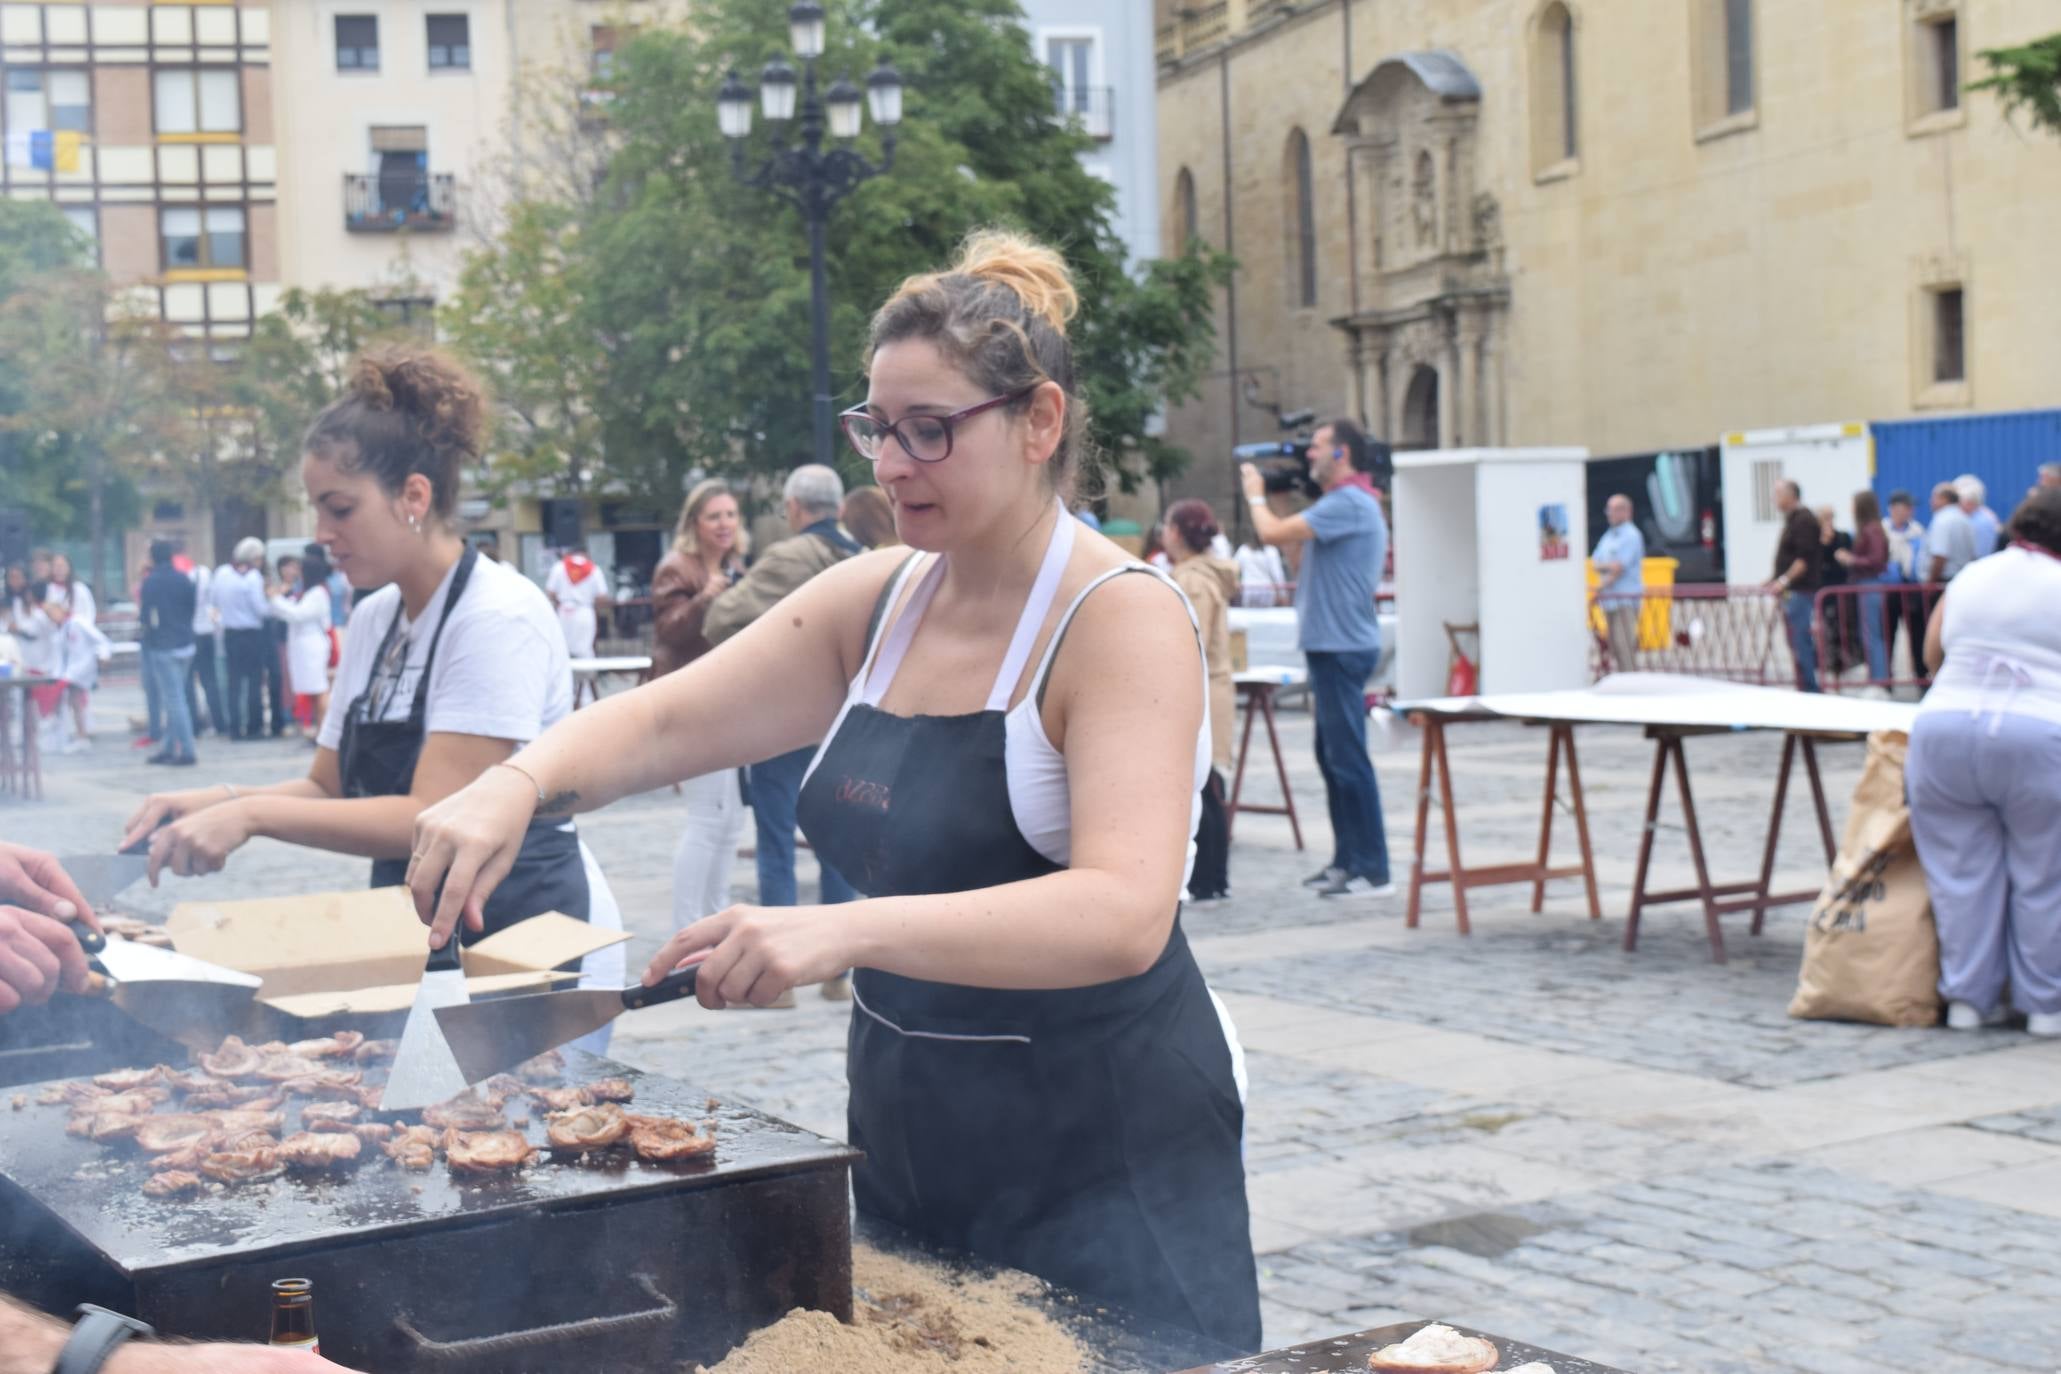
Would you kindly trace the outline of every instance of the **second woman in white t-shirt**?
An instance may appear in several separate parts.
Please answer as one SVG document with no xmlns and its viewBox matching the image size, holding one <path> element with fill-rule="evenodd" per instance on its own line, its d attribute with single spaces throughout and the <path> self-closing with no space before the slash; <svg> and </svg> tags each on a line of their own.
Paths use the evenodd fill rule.
<svg viewBox="0 0 2061 1374">
<path fill-rule="evenodd" d="M 301 472 L 317 519 L 316 538 L 354 587 L 380 587 L 356 605 L 308 776 L 261 787 L 218 786 L 151 796 L 133 816 L 121 845 L 149 837 L 152 881 L 165 869 L 184 876 L 220 870 L 235 849 L 258 835 L 371 859 L 372 886 L 403 883 L 418 812 L 497 766 L 571 710 L 571 677 L 564 639 L 545 595 L 518 572 L 470 552 L 451 522 L 462 465 L 477 461 L 485 420 L 481 385 L 455 363 L 432 350 L 396 349 L 365 356 L 356 364 L 347 392 L 318 415 L 305 438 Z M 619 929 L 620 915 L 569 819 L 540 819 L 524 838 L 510 883 L 467 915 L 469 933 L 490 932 L 551 910 Z M 588 975 L 621 983 L 622 956 L 618 945 L 589 961 Z"/>
</svg>

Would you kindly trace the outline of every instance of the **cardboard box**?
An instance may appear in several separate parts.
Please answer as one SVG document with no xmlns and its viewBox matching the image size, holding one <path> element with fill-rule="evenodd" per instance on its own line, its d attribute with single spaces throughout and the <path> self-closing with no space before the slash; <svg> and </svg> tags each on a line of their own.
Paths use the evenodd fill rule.
<svg viewBox="0 0 2061 1374">
<path fill-rule="evenodd" d="M 165 924 L 179 952 L 262 977 L 251 1024 L 242 1033 L 269 1038 L 298 1038 L 348 1026 L 374 1034 L 399 1027 L 411 1005 L 428 955 L 425 932 L 406 887 L 394 887 L 237 901 L 180 903 Z M 556 912 L 530 918 L 466 947 L 462 953 L 469 995 L 548 986 L 578 976 L 562 967 L 628 938 L 624 932 L 604 930 Z"/>
<path fill-rule="evenodd" d="M 1247 631 L 1241 627 L 1229 630 L 1229 642 L 1231 669 L 1234 673 L 1247 671 L 1249 665 L 1248 656 L 1249 652 Z"/>
</svg>

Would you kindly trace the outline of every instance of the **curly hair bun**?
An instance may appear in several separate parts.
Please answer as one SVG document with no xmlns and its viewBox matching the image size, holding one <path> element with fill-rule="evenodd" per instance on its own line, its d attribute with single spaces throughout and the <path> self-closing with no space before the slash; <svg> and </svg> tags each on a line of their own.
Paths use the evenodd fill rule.
<svg viewBox="0 0 2061 1374">
<path fill-rule="evenodd" d="M 1001 230 L 983 230 L 968 236 L 951 271 L 971 277 L 1004 285 L 1016 294 L 1028 314 L 1042 318 L 1057 332 L 1064 335 L 1068 321 L 1078 312 L 1079 297 L 1063 258 L 1056 251 L 1020 234 Z"/>
<path fill-rule="evenodd" d="M 373 410 L 394 409 L 411 420 L 422 440 L 436 450 L 475 457 L 480 451 L 484 428 L 486 399 L 482 385 L 463 367 L 444 353 L 420 347 L 397 346 L 371 350 L 356 360 L 348 390 Z"/>
</svg>

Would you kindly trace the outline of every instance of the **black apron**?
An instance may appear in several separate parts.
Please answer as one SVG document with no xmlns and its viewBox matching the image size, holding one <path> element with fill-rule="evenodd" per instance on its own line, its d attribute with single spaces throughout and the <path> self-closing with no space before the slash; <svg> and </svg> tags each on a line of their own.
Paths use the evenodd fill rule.
<svg viewBox="0 0 2061 1374">
<path fill-rule="evenodd" d="M 382 668 L 398 637 L 406 607 L 399 606 L 383 637 L 364 690 L 351 702 L 344 719 L 339 750 L 339 767 L 345 797 L 407 795 L 425 738 L 426 708 L 438 645 L 452 608 L 465 591 L 479 554 L 470 547 L 459 560 L 418 680 L 408 718 L 404 721 L 372 720 L 371 701 Z M 465 944 L 541 913 L 556 911 L 583 921 L 588 918 L 589 890 L 576 832 L 564 818 L 537 818 L 532 820 L 512 869 L 484 905 L 485 929 L 476 937 L 461 922 L 460 937 Z M 370 886 L 378 887 L 404 884 L 408 860 L 388 857 L 372 861 Z"/>
<path fill-rule="evenodd" d="M 852 1176 L 857 1207 L 934 1243 L 1028 1271 L 1088 1297 L 1205 1334 L 1242 1351 L 1260 1348 L 1261 1327 L 1241 1151 L 1242 1116 L 1225 1035 L 1177 919 L 1165 949 L 1149 972 L 1108 984 L 1065 990 L 992 990 L 856 970 L 848 1058 L 850 1143 L 866 1152 Z M 962 892 L 1044 876 L 1059 870 L 1019 833 L 1007 792 L 1005 712 L 904 719 L 854 700 L 799 795 L 798 821 L 818 854 L 870 897 Z"/>
</svg>

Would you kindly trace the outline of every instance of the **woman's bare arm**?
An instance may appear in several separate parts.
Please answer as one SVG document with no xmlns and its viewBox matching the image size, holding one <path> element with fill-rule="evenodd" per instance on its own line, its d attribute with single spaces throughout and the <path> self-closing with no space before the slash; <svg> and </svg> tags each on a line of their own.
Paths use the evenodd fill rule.
<svg viewBox="0 0 2061 1374">
<path fill-rule="evenodd" d="M 1945 653 L 1943 643 L 1943 614 L 1950 591 L 1943 594 L 1935 604 L 1928 619 L 1923 650 L 1924 658 L 1932 674 L 1936 675 L 1944 661 Z"/>
<path fill-rule="evenodd" d="M 662 949 L 645 977 L 654 981 L 682 959 L 711 949 L 697 993 L 710 1006 L 769 1001 L 787 988 L 857 966 L 972 987 L 1057 988 L 1094 985 L 1143 972 L 1162 952 L 1179 900 L 1189 834 L 1197 743 L 1203 720 L 1203 674 L 1195 634 L 1178 602 L 1157 580 L 1125 576 L 1097 590 L 1074 621 L 1055 666 L 1046 712 L 1068 765 L 1072 844 L 1071 867 L 1049 876 L 965 892 L 864 900 L 830 908 L 733 908 L 685 929 Z"/>
<path fill-rule="evenodd" d="M 708 654 L 674 673 L 577 711 L 472 785 L 420 817 L 414 850 L 426 856 L 409 877 L 423 916 L 432 920 L 431 896 L 442 879 L 444 900 L 434 908 L 432 943 L 442 944 L 463 911 L 470 922 L 511 863 L 530 815 L 588 812 L 622 797 L 680 780 L 768 759 L 821 740 L 834 719 L 864 651 L 865 633 L 874 602 L 907 551 L 898 549 L 860 555 L 818 575 Z"/>
</svg>

